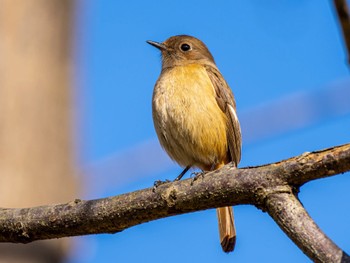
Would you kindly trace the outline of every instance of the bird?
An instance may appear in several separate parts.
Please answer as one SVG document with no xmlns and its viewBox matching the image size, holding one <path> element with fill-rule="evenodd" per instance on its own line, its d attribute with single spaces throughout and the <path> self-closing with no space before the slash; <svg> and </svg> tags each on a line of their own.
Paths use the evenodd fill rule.
<svg viewBox="0 0 350 263">
<path fill-rule="evenodd" d="M 236 103 L 232 91 L 217 67 L 213 57 L 206 45 L 200 40 L 192 36 L 186 35 L 175 35 L 162 42 L 148 40 L 147 43 L 155 47 L 161 51 L 162 65 L 161 73 L 154 87 L 152 99 L 152 111 L 153 121 L 156 133 L 162 147 L 172 159 L 186 169 L 175 179 L 179 179 L 191 168 L 198 168 L 204 171 L 213 171 L 231 162 L 236 168 L 241 158 L 242 139 L 240 126 L 236 111 Z M 236 234 L 233 211 L 232 207 L 221 207 L 216 209 L 218 220 L 220 241 L 223 251 L 228 253 L 234 250 L 236 239 Z"/>
</svg>

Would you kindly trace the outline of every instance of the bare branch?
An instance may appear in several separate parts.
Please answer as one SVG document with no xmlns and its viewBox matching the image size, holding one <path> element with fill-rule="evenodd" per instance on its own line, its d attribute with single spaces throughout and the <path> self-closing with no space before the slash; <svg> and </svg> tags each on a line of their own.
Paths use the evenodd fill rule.
<svg viewBox="0 0 350 263">
<path fill-rule="evenodd" d="M 350 20 L 349 11 L 346 0 L 334 0 L 334 5 L 335 5 L 338 17 L 342 31 L 346 46 L 348 55 L 348 63 L 350 63 Z"/>
<path fill-rule="evenodd" d="M 267 210 L 269 214 L 277 223 L 280 227 L 294 242 L 303 252 L 316 262 L 345 262 L 350 259 L 347 255 L 326 236 L 319 228 L 307 213 L 302 205 L 292 192 L 287 193 L 270 194 L 266 201 Z"/>
<path fill-rule="evenodd" d="M 228 165 L 219 170 L 208 173 L 196 180 L 191 179 L 160 185 L 157 189 L 150 188 L 113 197 L 88 201 L 76 200 L 67 204 L 51 205 L 31 208 L 17 209 L 0 209 L 0 242 L 27 243 L 37 240 L 100 233 L 115 233 L 136 225 L 146 222 L 170 216 L 202 210 L 231 205 L 252 204 L 268 212 L 295 243 L 310 257 L 316 261 L 322 261 L 330 252 L 333 259 L 339 258 L 342 251 L 325 236 L 308 215 L 291 193 L 291 189 L 298 190 L 299 186 L 312 180 L 350 171 L 350 144 L 316 152 L 308 153 L 279 162 L 263 166 L 238 169 Z M 299 225 L 301 218 L 305 219 L 304 225 Z M 307 228 L 310 233 L 306 236 L 303 231 Z M 324 246 L 328 247 L 325 251 Z"/>
</svg>

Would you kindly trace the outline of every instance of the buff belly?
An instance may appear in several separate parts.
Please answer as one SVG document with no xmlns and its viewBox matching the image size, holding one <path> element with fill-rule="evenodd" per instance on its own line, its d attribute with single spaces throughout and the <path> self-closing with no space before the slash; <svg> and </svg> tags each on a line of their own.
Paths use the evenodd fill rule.
<svg viewBox="0 0 350 263">
<path fill-rule="evenodd" d="M 227 156 L 226 117 L 217 104 L 215 97 L 215 91 L 204 67 L 197 65 L 188 65 L 184 66 L 178 66 L 163 72 L 162 77 L 157 81 L 153 95 L 153 118 L 156 131 L 160 142 L 162 146 L 173 160 L 183 166 L 196 166 L 204 170 L 211 166 L 214 166 L 226 160 Z"/>
</svg>

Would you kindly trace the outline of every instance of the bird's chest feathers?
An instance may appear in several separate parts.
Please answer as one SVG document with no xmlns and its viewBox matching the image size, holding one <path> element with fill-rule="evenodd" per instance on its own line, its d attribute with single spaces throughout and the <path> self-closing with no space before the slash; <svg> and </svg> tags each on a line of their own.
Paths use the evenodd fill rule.
<svg viewBox="0 0 350 263">
<path fill-rule="evenodd" d="M 212 83 L 204 67 L 192 65 L 175 67 L 163 73 L 155 87 L 153 97 L 153 118 L 158 137 L 162 145 L 173 159 L 184 166 L 193 165 L 200 167 L 205 167 L 202 165 L 210 165 L 224 159 L 226 155 L 227 151 L 226 124 L 227 120 L 226 116 L 221 110 L 216 102 L 215 91 Z"/>
<path fill-rule="evenodd" d="M 214 88 L 208 75 L 205 68 L 199 65 L 188 65 L 184 66 L 177 66 L 165 72 L 159 80 L 155 91 L 157 93 L 158 102 L 155 106 L 162 112 L 163 118 L 169 118 L 173 119 L 180 124 L 184 121 L 194 121 L 206 114 L 211 114 L 217 112 L 219 109 L 216 102 Z"/>
</svg>

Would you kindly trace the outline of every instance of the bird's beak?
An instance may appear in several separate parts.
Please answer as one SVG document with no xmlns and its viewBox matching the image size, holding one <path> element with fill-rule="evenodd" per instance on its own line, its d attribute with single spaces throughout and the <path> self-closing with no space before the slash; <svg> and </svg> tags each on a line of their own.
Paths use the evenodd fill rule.
<svg viewBox="0 0 350 263">
<path fill-rule="evenodd" d="M 168 48 L 162 43 L 149 40 L 145 42 L 147 42 L 147 43 L 161 50 L 162 52 L 162 50 L 166 50 Z"/>
</svg>

